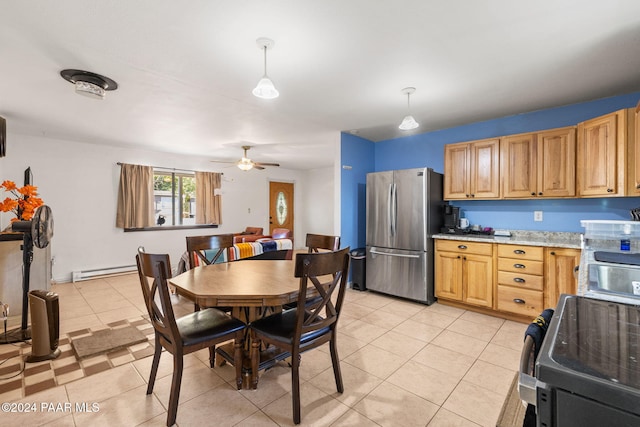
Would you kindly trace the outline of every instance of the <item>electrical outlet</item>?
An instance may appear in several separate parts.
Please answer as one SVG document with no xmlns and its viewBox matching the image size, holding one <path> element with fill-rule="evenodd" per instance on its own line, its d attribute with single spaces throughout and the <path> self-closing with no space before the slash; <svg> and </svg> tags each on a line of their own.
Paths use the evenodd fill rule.
<svg viewBox="0 0 640 427">
<path fill-rule="evenodd" d="M 534 211 L 534 221 L 539 222 L 543 221 L 543 211 Z"/>
</svg>

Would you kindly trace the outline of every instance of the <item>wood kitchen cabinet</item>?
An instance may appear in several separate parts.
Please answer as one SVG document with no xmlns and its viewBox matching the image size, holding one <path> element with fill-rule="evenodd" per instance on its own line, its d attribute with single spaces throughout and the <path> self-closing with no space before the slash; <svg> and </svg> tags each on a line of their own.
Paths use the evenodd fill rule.
<svg viewBox="0 0 640 427">
<path fill-rule="evenodd" d="M 622 110 L 579 123 L 577 130 L 577 179 L 578 197 L 624 196 L 627 190 L 625 180 L 627 149 L 628 115 L 633 113 L 629 110 Z"/>
<path fill-rule="evenodd" d="M 628 182 L 627 195 L 632 196 L 640 196 L 640 102 L 635 109 L 631 109 L 629 117 L 633 122 L 627 124 L 630 130 L 628 134 L 629 138 L 628 145 L 628 155 L 627 178 Z"/>
<path fill-rule="evenodd" d="M 500 199 L 500 182 L 499 155 L 500 139 L 488 139 L 471 142 L 449 144 L 445 146 L 444 162 L 445 166 L 444 175 L 444 200 L 472 199 Z"/>
<path fill-rule="evenodd" d="M 535 198 L 548 197 L 553 198 L 574 197 L 576 193 L 575 174 L 576 151 L 575 132 L 575 127 L 567 127 L 547 131 L 507 136 L 500 139 L 502 194 L 504 198 Z"/>
<path fill-rule="evenodd" d="M 436 297 L 483 307 L 492 308 L 493 302 L 494 272 L 494 245 L 490 243 L 483 243 L 448 240 L 437 240 L 435 256 L 435 291 Z"/>
<path fill-rule="evenodd" d="M 534 317 L 541 313 L 544 308 L 544 251 L 543 247 L 502 244 L 498 244 L 498 276 L 496 308 L 501 311 L 505 311 L 513 314 Z"/>
<path fill-rule="evenodd" d="M 581 252 L 579 249 L 563 248 L 545 248 L 545 287 L 544 304 L 545 308 L 555 308 L 561 294 L 577 294 L 577 275 L 576 268 L 580 263 Z"/>
</svg>

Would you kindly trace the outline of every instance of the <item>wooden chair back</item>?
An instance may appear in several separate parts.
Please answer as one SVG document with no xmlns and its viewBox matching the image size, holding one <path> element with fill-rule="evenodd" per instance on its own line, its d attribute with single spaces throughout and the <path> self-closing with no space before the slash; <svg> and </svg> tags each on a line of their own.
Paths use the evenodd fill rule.
<svg viewBox="0 0 640 427">
<path fill-rule="evenodd" d="M 170 298 L 170 291 L 168 285 L 168 281 L 171 269 L 169 256 L 165 254 L 146 254 L 143 249 L 139 248 L 136 258 L 138 269 L 139 277 L 145 302 L 151 322 L 156 332 L 165 345 L 175 348 L 181 347 L 182 343 Z"/>
<path fill-rule="evenodd" d="M 317 333 L 318 337 L 313 339 L 318 341 L 313 347 L 329 340 L 336 325 L 344 299 L 350 260 L 349 247 L 335 252 L 309 253 L 301 253 L 296 255 L 294 276 L 300 278 L 300 284 L 297 305 L 297 317 L 293 337 L 294 347 L 300 344 L 300 339 L 302 335 L 308 336 Z M 318 292 L 320 299 L 312 306 L 307 305 L 307 296 L 313 291 Z M 319 339 L 323 335 L 327 335 L 326 339 Z M 324 333 L 320 330 L 328 328 Z"/>
<path fill-rule="evenodd" d="M 222 235 L 199 236 L 190 236 L 186 237 L 187 250 L 189 257 L 190 268 L 192 268 L 201 262 L 207 265 L 215 263 L 229 249 L 233 247 L 233 234 L 220 234 Z M 215 250 L 213 257 L 207 257 L 204 251 L 210 251 Z"/>
<path fill-rule="evenodd" d="M 338 236 L 323 235 L 313 234 L 310 233 L 306 235 L 306 242 L 305 244 L 308 248 L 308 253 L 316 253 L 320 250 L 335 251 L 339 250 L 340 244 L 340 237 Z"/>
</svg>

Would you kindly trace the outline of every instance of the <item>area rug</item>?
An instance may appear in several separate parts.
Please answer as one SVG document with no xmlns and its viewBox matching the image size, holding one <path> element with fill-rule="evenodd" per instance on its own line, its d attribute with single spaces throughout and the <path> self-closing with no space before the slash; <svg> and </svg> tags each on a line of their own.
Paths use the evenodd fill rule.
<svg viewBox="0 0 640 427">
<path fill-rule="evenodd" d="M 119 350 L 126 347 L 147 341 L 147 338 L 136 326 L 129 325 L 118 328 L 112 328 L 95 331 L 91 335 L 76 339 L 71 339 L 71 344 L 78 359 L 82 359 Z"/>
<path fill-rule="evenodd" d="M 502 408 L 497 422 L 495 427 L 522 427 L 526 411 L 526 407 L 523 405 L 518 392 L 518 379 L 519 373 L 516 373 Z"/>
<path fill-rule="evenodd" d="M 119 329 L 131 326 L 138 329 L 146 339 L 138 344 L 128 345 L 118 350 L 110 350 L 105 353 L 78 359 L 71 343 L 85 337 L 94 335 L 104 328 L 93 330 L 89 328 L 61 334 L 59 341 L 60 355 L 57 359 L 35 363 L 24 363 L 24 358 L 32 352 L 31 343 L 21 343 L 0 345 L 0 361 L 5 361 L 0 367 L 0 403 L 15 400 L 58 386 L 151 356 L 154 352 L 154 331 L 146 315 L 107 324 L 106 329 Z"/>
</svg>

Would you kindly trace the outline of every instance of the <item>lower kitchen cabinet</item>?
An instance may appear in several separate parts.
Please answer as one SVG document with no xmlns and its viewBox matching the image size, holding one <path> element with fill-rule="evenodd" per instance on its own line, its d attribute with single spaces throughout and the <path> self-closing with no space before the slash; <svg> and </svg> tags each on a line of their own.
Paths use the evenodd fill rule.
<svg viewBox="0 0 640 427">
<path fill-rule="evenodd" d="M 555 308 L 561 294 L 577 294 L 577 273 L 576 269 L 580 263 L 581 251 L 577 249 L 563 248 L 545 248 L 545 276 L 546 280 L 544 304 L 546 308 Z"/>
<path fill-rule="evenodd" d="M 450 240 L 437 240 L 435 256 L 435 293 L 438 298 L 455 301 L 478 306 L 491 308 L 493 304 L 494 262 L 494 255 L 493 244 Z"/>
<path fill-rule="evenodd" d="M 559 297 L 562 293 L 575 294 L 577 290 L 577 281 L 575 269 L 579 264 L 581 252 L 579 249 L 546 247 L 496 243 L 488 243 L 439 239 L 435 243 L 435 293 L 437 298 L 445 303 L 450 302 L 454 305 L 517 320 L 533 319 L 546 308 L 555 308 Z"/>
<path fill-rule="evenodd" d="M 507 244 L 498 244 L 498 264 L 497 309 L 518 315 L 535 317 L 543 310 L 544 268 L 544 252 L 542 247 L 513 245 Z"/>
</svg>

